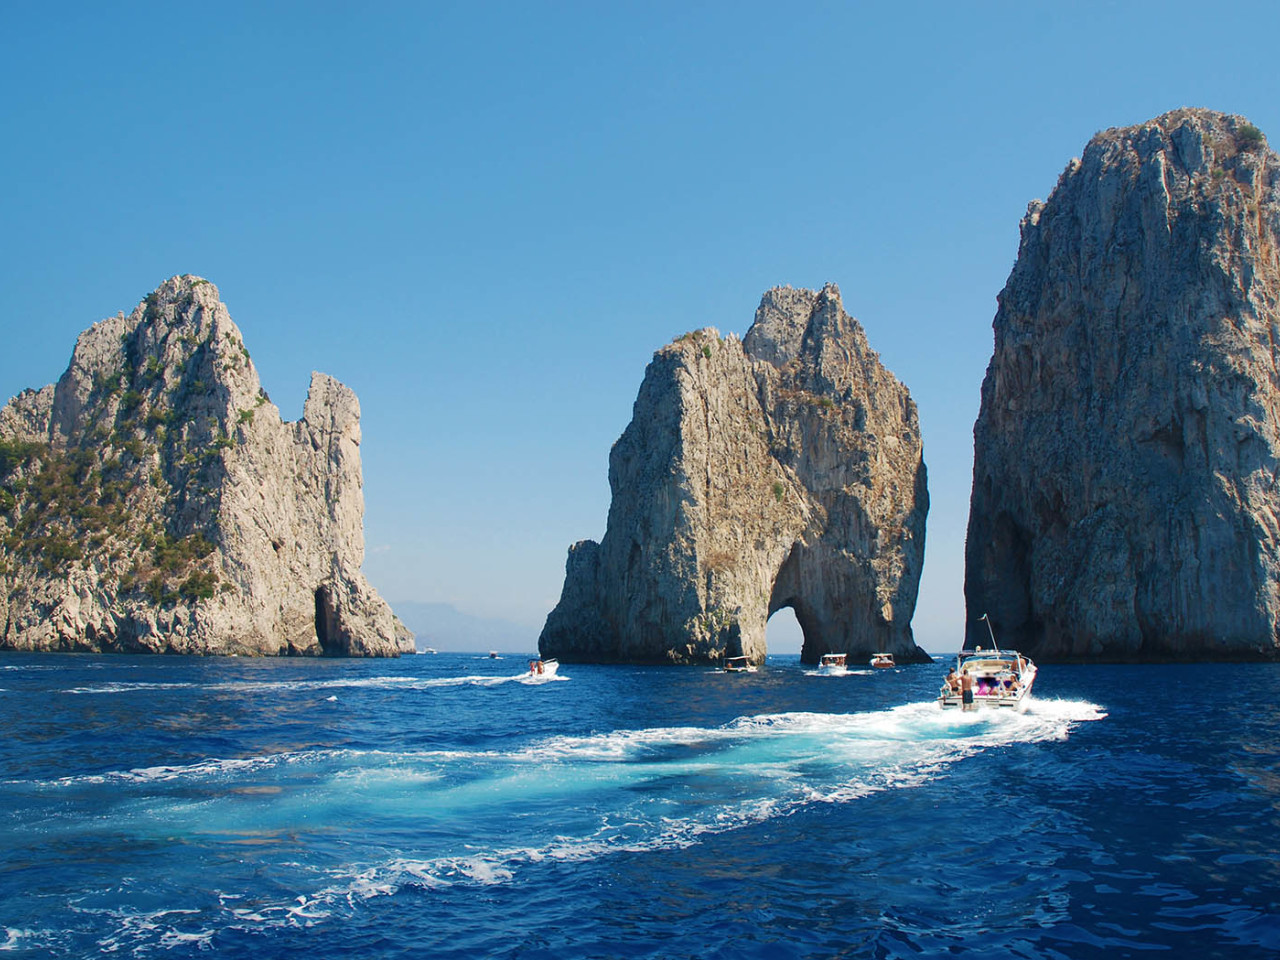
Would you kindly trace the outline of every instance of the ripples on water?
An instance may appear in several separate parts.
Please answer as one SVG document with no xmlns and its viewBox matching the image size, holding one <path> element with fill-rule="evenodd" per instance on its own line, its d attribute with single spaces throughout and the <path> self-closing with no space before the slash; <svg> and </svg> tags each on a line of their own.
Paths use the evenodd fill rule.
<svg viewBox="0 0 1280 960">
<path fill-rule="evenodd" d="M 819 678 L 787 657 L 750 676 L 702 670 L 564 665 L 561 677 L 534 682 L 518 673 L 526 660 L 447 655 L 364 662 L 5 655 L 0 663 L 0 951 L 33 956 L 281 956 L 304 948 L 319 957 L 827 957 L 912 957 L 959 953 L 992 957 L 1269 956 L 1280 949 L 1276 666 L 1044 667 L 1027 715 L 942 712 L 931 703 L 943 664 Z"/>
</svg>

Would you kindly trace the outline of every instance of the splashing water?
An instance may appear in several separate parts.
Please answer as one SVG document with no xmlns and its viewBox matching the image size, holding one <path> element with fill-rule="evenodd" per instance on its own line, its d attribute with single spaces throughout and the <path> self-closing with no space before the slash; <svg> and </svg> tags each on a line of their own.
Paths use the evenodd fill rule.
<svg viewBox="0 0 1280 960">
<path fill-rule="evenodd" d="M 566 931 L 578 922 L 577 905 L 557 899 L 566 889 L 591 898 L 643 864 L 669 871 L 700 862 L 699 885 L 747 838 L 787 836 L 765 872 L 831 856 L 837 845 L 808 836 L 821 823 L 884 819 L 884 809 L 912 808 L 941 789 L 977 799 L 1013 836 L 1044 800 L 1009 806 L 1010 797 L 1049 778 L 1080 789 L 1075 768 L 1055 769 L 1055 757 L 1081 727 L 1106 718 L 1109 710 L 1086 698 L 1036 699 L 1027 713 L 941 711 L 929 698 L 939 679 L 928 667 L 826 683 L 793 664 L 739 679 L 701 671 L 566 667 L 554 678 L 502 673 L 500 663 L 441 657 L 380 664 L 147 663 L 102 657 L 51 673 L 48 658 L 27 658 L 34 670 L 10 672 L 22 695 L 53 706 L 41 717 L 10 716 L 14 733 L 0 783 L 5 873 L 0 874 L 0 951 L 53 954 L 110 951 L 142 955 L 252 954 L 266 942 L 287 950 L 301 930 L 325 938 L 333 955 L 373 956 L 352 930 L 384 930 L 388 909 L 403 921 L 406 896 L 449 924 L 408 925 L 394 948 L 474 955 L 503 953 L 502 939 L 486 940 L 492 890 L 519 915 L 556 916 Z M 880 846 L 939 837 L 928 819 L 908 818 L 886 831 L 839 830 L 840 844 L 857 843 L 853 857 L 879 857 Z M 589 926 L 580 953 L 561 940 L 558 954 L 591 956 Z M 633 889 L 629 895 L 657 910 L 659 894 Z M 832 882 L 829 869 L 812 879 L 814 895 Z M 950 821 L 950 807 L 932 803 L 931 816 Z"/>
</svg>

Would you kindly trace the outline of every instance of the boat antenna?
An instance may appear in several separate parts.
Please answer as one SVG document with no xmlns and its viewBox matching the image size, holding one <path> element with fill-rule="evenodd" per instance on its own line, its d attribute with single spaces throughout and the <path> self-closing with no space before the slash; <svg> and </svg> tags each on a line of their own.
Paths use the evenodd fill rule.
<svg viewBox="0 0 1280 960">
<path fill-rule="evenodd" d="M 998 643 L 995 638 L 988 615 L 986 612 L 979 619 L 982 621 L 986 622 L 989 634 L 991 638 L 994 650 L 997 655 L 1001 652 Z"/>
</svg>

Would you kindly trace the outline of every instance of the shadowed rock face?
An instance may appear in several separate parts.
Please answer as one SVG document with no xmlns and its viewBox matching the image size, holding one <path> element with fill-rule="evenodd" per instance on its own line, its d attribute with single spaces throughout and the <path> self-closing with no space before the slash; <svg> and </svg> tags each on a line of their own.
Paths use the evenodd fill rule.
<svg viewBox="0 0 1280 960">
<path fill-rule="evenodd" d="M 927 498 L 916 409 L 908 393 L 880 363 L 857 322 L 844 312 L 836 286 L 817 292 L 778 287 L 765 295 L 744 341 L 709 328 L 683 337 L 654 354 L 639 392 L 631 422 L 610 453 L 611 506 L 603 542 L 583 541 L 570 548 L 562 597 L 548 618 L 539 642 L 541 654 L 569 660 L 686 663 L 715 661 L 728 654 L 764 658 L 766 621 L 778 608 L 792 607 L 804 633 L 803 660 L 813 662 L 829 650 L 861 657 L 885 649 L 909 660 L 923 657 L 910 632 L 922 558 Z"/>
<path fill-rule="evenodd" d="M 1042 657 L 1123 660 L 1276 657 L 1280 594 L 1277 458 L 1278 391 L 1280 166 L 1258 132 L 1243 119 L 1201 110 L 1178 110 L 1141 125 L 1099 133 L 1068 166 L 1047 203 L 1032 203 L 1024 220 L 1018 260 L 999 299 L 993 357 L 983 384 L 966 555 L 965 591 L 971 640 L 985 636 L 975 618 L 988 611 L 1001 641 Z"/>
<path fill-rule="evenodd" d="M 132 312 L 97 323 L 79 337 L 70 366 L 57 385 L 23 393 L 0 410 L 0 647 L 29 650 L 390 656 L 413 651 L 412 639 L 359 571 L 363 556 L 359 405 L 354 393 L 328 376 L 314 373 L 301 421 L 286 424 L 262 389 L 239 332 L 210 282 L 190 276 L 171 278 Z"/>
</svg>

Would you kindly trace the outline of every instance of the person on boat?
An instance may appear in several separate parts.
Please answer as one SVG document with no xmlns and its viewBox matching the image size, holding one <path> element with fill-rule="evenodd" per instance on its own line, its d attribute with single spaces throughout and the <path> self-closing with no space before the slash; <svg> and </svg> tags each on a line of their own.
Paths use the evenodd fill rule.
<svg viewBox="0 0 1280 960">
<path fill-rule="evenodd" d="M 967 673 L 962 673 L 960 677 L 960 685 L 963 711 L 970 711 L 974 709 L 974 682 L 972 676 Z"/>
<path fill-rule="evenodd" d="M 948 670 L 948 672 L 944 680 L 944 684 L 948 695 L 958 695 L 960 692 L 960 685 L 956 676 L 954 668 Z"/>
</svg>

